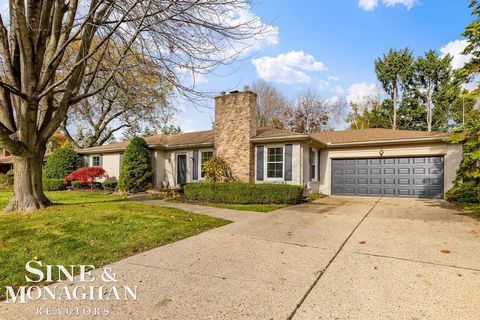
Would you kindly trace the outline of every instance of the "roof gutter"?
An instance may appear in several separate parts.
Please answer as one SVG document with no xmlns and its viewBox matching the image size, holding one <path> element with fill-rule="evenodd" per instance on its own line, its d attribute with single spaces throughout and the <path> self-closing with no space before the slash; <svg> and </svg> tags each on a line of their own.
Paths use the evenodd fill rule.
<svg viewBox="0 0 480 320">
<path fill-rule="evenodd" d="M 384 140 L 363 141 L 357 142 L 345 142 L 335 143 L 327 142 L 326 145 L 328 147 L 345 147 L 352 146 L 371 145 L 384 144 L 382 145 L 389 144 L 400 144 L 411 143 L 434 142 L 444 142 L 445 137 L 431 137 L 427 138 L 420 138 L 406 139 Z"/>
<path fill-rule="evenodd" d="M 274 142 L 279 140 L 284 141 L 292 141 L 308 139 L 310 138 L 309 135 L 298 135 L 294 136 L 283 136 L 267 137 L 261 138 L 263 137 L 257 138 L 251 138 L 250 141 L 253 142 Z"/>
<path fill-rule="evenodd" d="M 182 149 L 196 147 L 202 147 L 213 146 L 213 142 L 207 142 L 205 143 L 188 144 L 178 145 L 171 145 L 153 144 L 149 144 L 148 147 L 149 149 L 162 150 L 169 150 Z M 94 150 L 77 150 L 77 153 L 82 154 L 95 154 L 112 153 L 125 151 L 126 147 L 119 147 L 115 148 Z"/>
</svg>

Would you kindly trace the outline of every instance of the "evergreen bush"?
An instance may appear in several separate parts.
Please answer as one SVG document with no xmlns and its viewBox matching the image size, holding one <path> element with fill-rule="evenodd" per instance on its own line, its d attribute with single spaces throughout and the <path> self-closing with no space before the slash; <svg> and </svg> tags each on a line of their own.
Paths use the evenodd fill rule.
<svg viewBox="0 0 480 320">
<path fill-rule="evenodd" d="M 63 179 L 72 172 L 80 167 L 80 159 L 79 157 L 73 148 L 68 142 L 61 147 L 54 150 L 52 154 L 48 157 L 47 161 L 44 167 L 43 176 L 46 179 Z"/>
<path fill-rule="evenodd" d="M 125 151 L 123 158 L 120 176 L 117 188 L 121 191 L 131 193 L 144 191 L 151 187 L 152 183 L 153 175 L 151 164 L 151 155 L 147 144 L 143 138 L 135 137 L 130 142 Z"/>
</svg>

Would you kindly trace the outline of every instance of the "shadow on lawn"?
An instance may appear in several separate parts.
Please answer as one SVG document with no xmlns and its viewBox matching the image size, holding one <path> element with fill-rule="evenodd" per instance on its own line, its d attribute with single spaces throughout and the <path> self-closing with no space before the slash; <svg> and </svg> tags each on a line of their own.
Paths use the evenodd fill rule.
<svg viewBox="0 0 480 320">
<path fill-rule="evenodd" d="M 126 199 L 119 199 L 105 200 L 91 201 L 87 201 L 79 200 L 79 202 L 69 202 L 65 203 L 61 202 L 55 202 L 50 206 L 66 206 L 81 205 L 92 204 L 107 203 L 124 202 L 128 202 L 129 200 L 125 198 Z"/>
</svg>

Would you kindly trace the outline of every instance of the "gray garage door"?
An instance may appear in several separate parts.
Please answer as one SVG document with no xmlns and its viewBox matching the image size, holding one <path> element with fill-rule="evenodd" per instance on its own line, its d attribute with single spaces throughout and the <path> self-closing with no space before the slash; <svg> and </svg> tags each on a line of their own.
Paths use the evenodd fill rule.
<svg viewBox="0 0 480 320">
<path fill-rule="evenodd" d="M 416 157 L 408 158 L 383 158 L 361 159 L 336 159 L 332 160 L 332 194 L 336 195 L 381 196 L 406 197 L 443 198 L 444 170 L 443 157 Z"/>
</svg>

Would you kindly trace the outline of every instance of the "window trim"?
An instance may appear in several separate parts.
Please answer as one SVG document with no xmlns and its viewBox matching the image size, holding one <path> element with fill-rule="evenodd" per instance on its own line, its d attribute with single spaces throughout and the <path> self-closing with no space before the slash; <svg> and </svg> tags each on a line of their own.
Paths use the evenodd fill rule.
<svg viewBox="0 0 480 320">
<path fill-rule="evenodd" d="M 264 146 L 264 180 L 267 181 L 285 181 L 285 145 L 283 144 L 280 144 L 276 145 L 268 145 Z M 273 149 L 276 148 L 282 148 L 282 177 L 268 177 L 268 163 L 281 163 L 279 162 L 269 162 L 268 159 L 268 149 Z"/>
<path fill-rule="evenodd" d="M 102 155 L 98 154 L 94 154 L 96 155 L 91 155 L 90 158 L 92 160 L 88 161 L 90 162 L 90 166 L 93 167 L 102 167 Z M 97 157 L 98 157 L 99 160 L 99 164 L 98 165 L 94 165 L 94 158 Z"/>
<path fill-rule="evenodd" d="M 203 153 L 212 152 L 212 158 L 215 154 L 213 149 L 199 149 L 198 152 L 198 165 L 197 163 L 198 169 L 198 181 L 204 181 L 205 179 L 204 175 L 202 178 L 202 155 Z"/>
<path fill-rule="evenodd" d="M 311 148 L 311 154 L 309 154 L 309 158 L 313 153 L 314 157 L 312 162 L 312 160 L 310 160 L 310 167 L 309 165 L 310 174 L 311 176 L 312 171 L 312 167 L 314 167 L 316 169 L 312 172 L 314 172 L 314 176 L 309 178 L 311 181 L 315 181 L 315 182 L 319 181 L 319 177 L 318 158 L 318 149 L 314 148 Z"/>
</svg>

